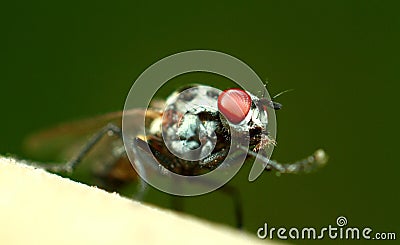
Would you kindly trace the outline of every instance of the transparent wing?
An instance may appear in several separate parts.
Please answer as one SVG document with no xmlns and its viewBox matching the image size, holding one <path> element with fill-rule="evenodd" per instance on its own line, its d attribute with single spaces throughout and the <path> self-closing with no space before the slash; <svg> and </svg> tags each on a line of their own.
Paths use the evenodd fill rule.
<svg viewBox="0 0 400 245">
<path fill-rule="evenodd" d="M 112 123 L 120 127 L 121 125 L 122 111 L 107 114 L 87 119 L 80 120 L 62 124 L 52 128 L 37 132 L 27 137 L 23 144 L 26 154 L 33 159 L 38 159 L 42 161 L 59 161 L 64 162 L 69 160 L 84 146 L 88 139 L 108 124 Z M 108 152 L 117 146 L 116 137 L 103 137 L 102 141 L 96 147 L 97 151 L 102 152 Z"/>
</svg>

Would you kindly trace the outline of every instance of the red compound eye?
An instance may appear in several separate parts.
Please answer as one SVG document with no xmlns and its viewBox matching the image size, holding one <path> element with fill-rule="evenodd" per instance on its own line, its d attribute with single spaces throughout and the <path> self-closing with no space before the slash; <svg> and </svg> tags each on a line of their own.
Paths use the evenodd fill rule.
<svg viewBox="0 0 400 245">
<path fill-rule="evenodd" d="M 231 123 L 235 124 L 239 123 L 245 119 L 250 109 L 252 103 L 251 98 L 248 93 L 240 89 L 229 89 L 224 91 L 219 95 L 218 100 L 218 109 Z"/>
</svg>

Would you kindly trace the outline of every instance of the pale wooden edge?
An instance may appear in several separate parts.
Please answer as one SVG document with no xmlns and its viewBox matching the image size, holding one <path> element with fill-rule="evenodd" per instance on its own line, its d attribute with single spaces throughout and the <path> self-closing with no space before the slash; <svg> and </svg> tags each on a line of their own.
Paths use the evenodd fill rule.
<svg viewBox="0 0 400 245">
<path fill-rule="evenodd" d="M 75 182 L 70 180 L 20 163 L 13 159 L 0 156 L 0 244 L 179 244 L 183 243 L 188 244 L 277 244 L 274 242 L 258 239 L 255 234 L 249 234 L 220 225 L 212 223 L 189 216 L 177 213 L 127 199 L 116 194 L 112 194 L 99 189 Z"/>
</svg>

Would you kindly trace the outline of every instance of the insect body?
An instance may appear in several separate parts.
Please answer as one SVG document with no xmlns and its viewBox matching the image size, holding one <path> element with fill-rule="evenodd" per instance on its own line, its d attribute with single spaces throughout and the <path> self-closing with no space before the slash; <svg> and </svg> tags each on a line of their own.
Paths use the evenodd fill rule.
<svg viewBox="0 0 400 245">
<path fill-rule="evenodd" d="M 273 106 L 272 102 L 255 96 L 246 91 L 238 89 L 230 89 L 223 91 L 210 87 L 197 85 L 175 93 L 167 99 L 165 112 L 159 118 L 152 121 L 150 125 L 150 134 L 146 138 L 152 152 L 160 163 L 169 170 L 181 175 L 197 175 L 216 169 L 223 161 L 228 153 L 232 137 L 236 137 L 242 141 L 249 141 L 250 150 L 257 152 L 276 142 L 268 136 L 267 128 L 268 124 L 267 106 Z M 242 149 L 237 150 L 243 153 Z"/>
</svg>

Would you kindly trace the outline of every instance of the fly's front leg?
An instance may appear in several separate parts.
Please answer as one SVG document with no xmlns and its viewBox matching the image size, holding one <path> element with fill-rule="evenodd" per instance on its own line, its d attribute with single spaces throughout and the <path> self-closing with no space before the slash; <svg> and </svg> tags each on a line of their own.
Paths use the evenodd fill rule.
<svg viewBox="0 0 400 245">
<path fill-rule="evenodd" d="M 273 160 L 269 160 L 269 159 L 252 151 L 248 151 L 248 154 L 254 157 L 262 160 L 266 165 L 265 171 L 275 170 L 279 173 L 306 173 L 312 171 L 317 168 L 324 166 L 328 162 L 328 157 L 324 150 L 320 149 L 316 151 L 315 150 L 314 154 L 302 160 L 291 163 L 283 164 Z M 247 152 L 247 149 L 243 148 L 241 149 Z"/>
</svg>

